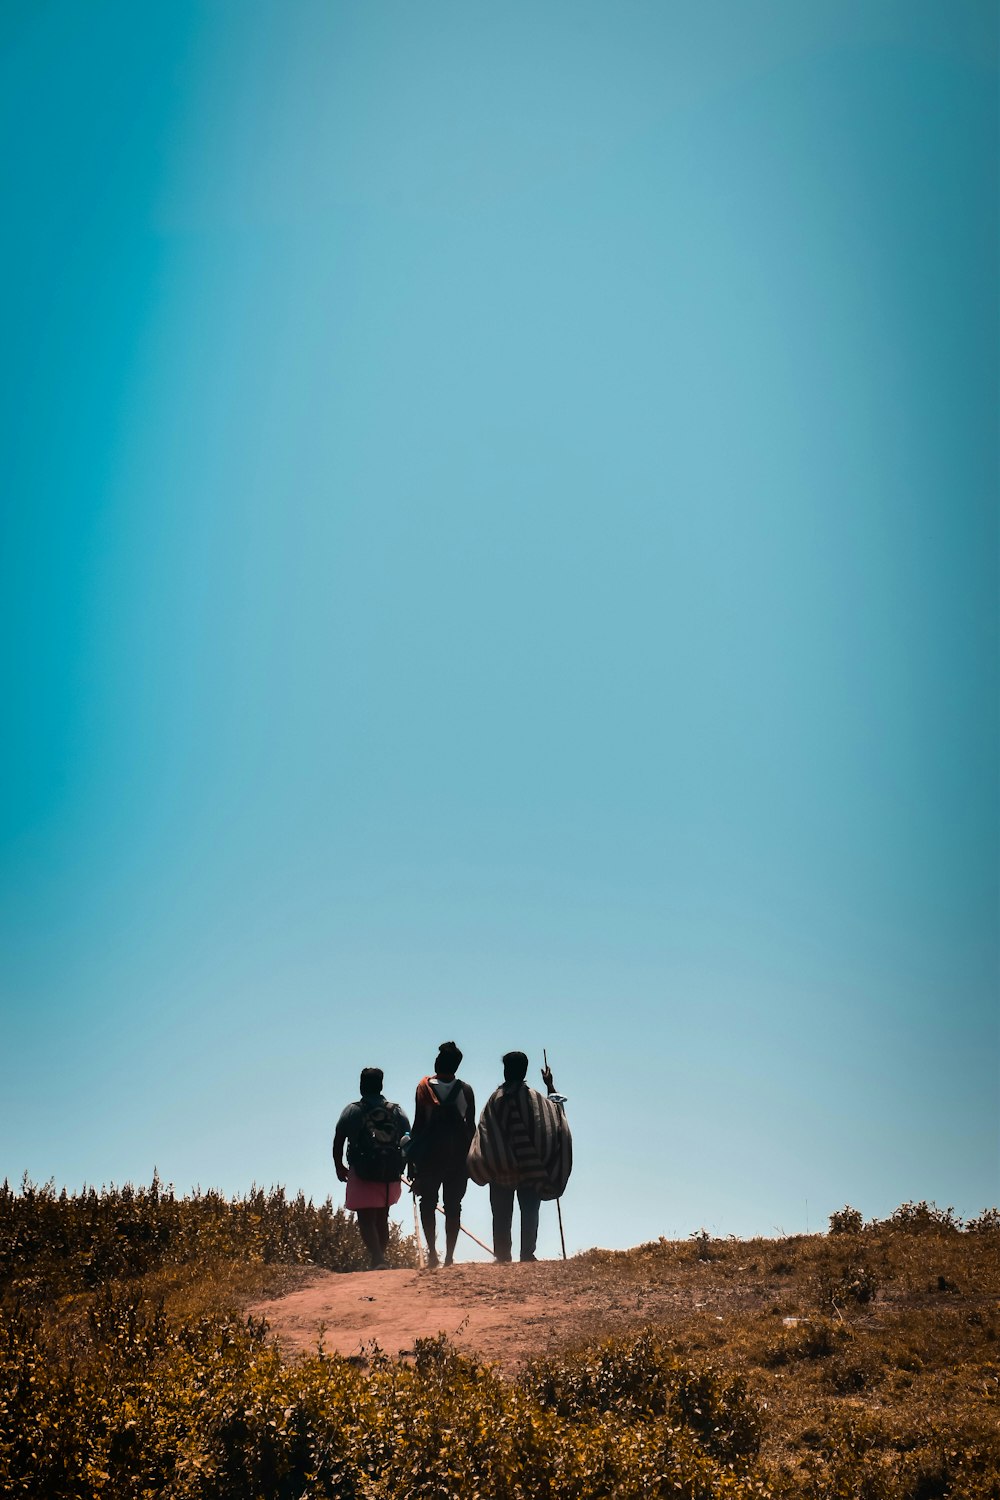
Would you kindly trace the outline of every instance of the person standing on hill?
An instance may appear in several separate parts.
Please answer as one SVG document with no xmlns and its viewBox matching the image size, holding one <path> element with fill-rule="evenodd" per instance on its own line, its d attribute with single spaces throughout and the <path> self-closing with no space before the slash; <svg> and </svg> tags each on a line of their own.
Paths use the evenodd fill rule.
<svg viewBox="0 0 1000 1500">
<path fill-rule="evenodd" d="M 512 1221 L 515 1192 L 520 1207 L 520 1261 L 534 1261 L 541 1201 L 561 1197 L 572 1169 L 572 1141 L 564 1110 L 565 1096 L 556 1093 L 551 1068 L 541 1069 L 548 1095 L 543 1095 L 526 1084 L 528 1057 L 517 1050 L 503 1056 L 504 1081 L 486 1103 L 468 1154 L 469 1175 L 478 1185 L 489 1185 L 493 1222 L 495 1260 L 508 1263 L 512 1257 Z"/>
<path fill-rule="evenodd" d="M 440 1044 L 432 1075 L 421 1078 L 416 1091 L 413 1131 L 408 1155 L 413 1181 L 413 1189 L 420 1201 L 420 1217 L 427 1245 L 429 1266 L 436 1267 L 439 1263 L 436 1245 L 436 1214 L 438 1195 L 442 1192 L 445 1221 L 445 1266 L 451 1266 L 461 1226 L 461 1206 L 468 1182 L 467 1154 L 475 1129 L 475 1100 L 472 1088 L 455 1075 L 464 1055 L 453 1041 Z"/>
<path fill-rule="evenodd" d="M 338 1179 L 346 1185 L 345 1208 L 356 1213 L 359 1228 L 373 1270 L 387 1269 L 386 1256 L 389 1240 L 388 1209 L 400 1199 L 405 1147 L 409 1138 L 409 1121 L 399 1105 L 386 1100 L 382 1092 L 384 1074 L 380 1068 L 362 1069 L 360 1077 L 360 1099 L 347 1105 L 338 1119 L 333 1144 L 333 1158 Z M 343 1159 L 345 1144 L 347 1151 L 347 1167 Z"/>
</svg>

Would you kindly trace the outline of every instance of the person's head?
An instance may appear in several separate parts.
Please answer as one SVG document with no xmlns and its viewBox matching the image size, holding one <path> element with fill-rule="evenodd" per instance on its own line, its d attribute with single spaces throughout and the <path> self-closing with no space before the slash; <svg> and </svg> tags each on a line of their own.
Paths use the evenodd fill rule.
<svg viewBox="0 0 1000 1500">
<path fill-rule="evenodd" d="M 512 1051 L 503 1056 L 504 1077 L 506 1082 L 518 1083 L 523 1082 L 526 1076 L 528 1067 L 528 1057 L 521 1051 Z"/>
<path fill-rule="evenodd" d="M 360 1089 L 362 1096 L 382 1093 L 384 1074 L 382 1069 L 371 1067 L 366 1067 L 361 1071 L 360 1080 Z"/>
<path fill-rule="evenodd" d="M 434 1066 L 435 1074 L 440 1077 L 450 1078 L 454 1076 L 463 1058 L 463 1054 L 454 1041 L 447 1041 L 440 1044 Z"/>
</svg>

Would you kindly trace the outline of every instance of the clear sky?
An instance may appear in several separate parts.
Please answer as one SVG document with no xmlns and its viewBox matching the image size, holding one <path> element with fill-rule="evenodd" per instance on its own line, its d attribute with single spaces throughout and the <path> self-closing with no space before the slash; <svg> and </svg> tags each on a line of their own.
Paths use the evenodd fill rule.
<svg viewBox="0 0 1000 1500">
<path fill-rule="evenodd" d="M 577 1165 L 564 1205 L 570 1249 L 672 1236 L 814 1230 L 847 1201 L 871 1216 L 925 1196 L 969 1215 L 1000 1198 L 998 986 L 998 11 L 992 0 L 526 3 L 50 3 L 7 0 L 0 9 L 2 148 L 2 733 L 0 1174 L 66 1183 L 163 1179 L 236 1191 L 273 1182 L 327 1196 L 333 1121 L 370 1063 L 405 1105 L 443 1038 L 457 1038 L 480 1100 L 499 1079 L 503 1050 L 548 1051 L 575 1127 Z M 470 1188 L 468 1224 L 488 1229 L 485 1192 Z M 557 1245 L 548 1209 L 539 1248 Z"/>
</svg>

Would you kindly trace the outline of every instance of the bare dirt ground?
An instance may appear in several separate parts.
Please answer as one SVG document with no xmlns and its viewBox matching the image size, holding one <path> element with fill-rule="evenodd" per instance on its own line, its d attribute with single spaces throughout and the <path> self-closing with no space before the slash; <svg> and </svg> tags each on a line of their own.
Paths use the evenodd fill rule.
<svg viewBox="0 0 1000 1500">
<path fill-rule="evenodd" d="M 304 1283 L 280 1298 L 254 1305 L 247 1311 L 266 1318 L 272 1334 L 288 1353 L 332 1352 L 364 1358 L 375 1344 L 388 1355 L 413 1353 L 415 1340 L 444 1333 L 457 1348 L 512 1370 L 532 1357 L 647 1322 L 682 1324 L 690 1317 L 724 1319 L 728 1310 L 758 1308 L 770 1290 L 759 1282 L 724 1280 L 707 1291 L 695 1265 L 677 1268 L 670 1277 L 610 1276 L 607 1264 L 592 1264 L 585 1259 L 521 1265 L 459 1264 L 449 1268 L 340 1274 L 319 1270 L 308 1273 Z"/>
</svg>

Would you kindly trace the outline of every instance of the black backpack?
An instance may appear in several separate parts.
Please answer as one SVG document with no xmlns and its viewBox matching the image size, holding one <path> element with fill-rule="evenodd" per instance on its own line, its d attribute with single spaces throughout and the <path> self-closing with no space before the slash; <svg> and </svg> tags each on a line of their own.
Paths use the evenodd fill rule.
<svg viewBox="0 0 1000 1500">
<path fill-rule="evenodd" d="M 459 1112 L 459 1102 L 465 1097 L 465 1087 L 460 1080 L 444 1101 L 439 1101 L 426 1117 L 424 1126 L 413 1138 L 407 1155 L 412 1168 L 419 1168 L 430 1164 L 451 1165 L 464 1161 L 471 1133 L 468 1115 Z"/>
<path fill-rule="evenodd" d="M 444 1101 L 439 1098 L 438 1105 L 430 1114 L 428 1128 L 431 1132 L 449 1136 L 457 1131 L 465 1129 L 466 1120 L 464 1114 L 460 1114 L 458 1105 L 463 1096 L 463 1085 L 459 1081 Z"/>
<path fill-rule="evenodd" d="M 397 1106 L 389 1102 L 361 1100 L 362 1117 L 355 1139 L 351 1142 L 348 1155 L 350 1164 L 361 1179 L 387 1183 L 397 1181 L 402 1176 L 404 1160 L 401 1144 L 404 1128 Z"/>
</svg>

